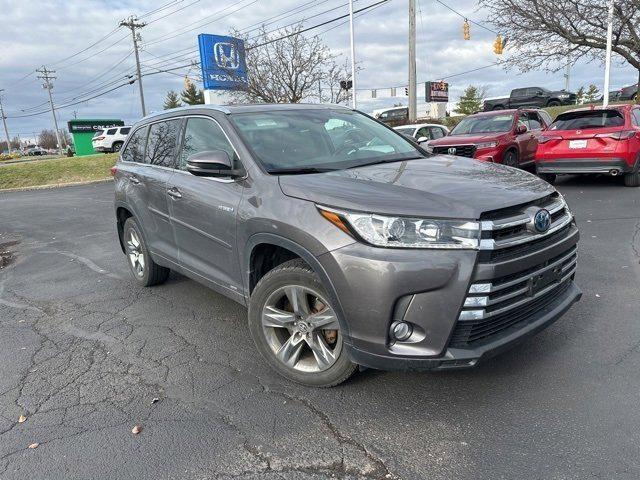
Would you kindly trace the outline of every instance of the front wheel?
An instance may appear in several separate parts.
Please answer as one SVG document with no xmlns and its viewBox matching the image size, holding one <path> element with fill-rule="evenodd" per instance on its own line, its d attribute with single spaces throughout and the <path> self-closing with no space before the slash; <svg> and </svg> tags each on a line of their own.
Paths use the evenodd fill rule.
<svg viewBox="0 0 640 480">
<path fill-rule="evenodd" d="M 154 262 L 149 253 L 140 229 L 133 217 L 126 219 L 123 230 L 123 238 L 129 267 L 136 281 L 143 286 L 151 286 L 163 283 L 167 280 L 170 272 L 168 268 L 159 265 Z"/>
<path fill-rule="evenodd" d="M 550 101 L 547 106 L 550 107 L 556 107 L 561 105 L 562 104 L 558 101 Z"/>
<path fill-rule="evenodd" d="M 503 160 L 503 164 L 510 167 L 517 168 L 518 166 L 518 153 L 513 150 L 508 150 L 504 155 Z"/>
<path fill-rule="evenodd" d="M 267 273 L 257 284 L 251 296 L 249 308 L 249 329 L 256 347 L 271 367 L 284 377 L 301 384 L 318 387 L 329 387 L 337 385 L 349 378 L 355 371 L 356 365 L 351 362 L 343 347 L 343 337 L 335 311 L 318 277 L 308 265 L 301 260 L 297 259 L 286 262 Z"/>
</svg>

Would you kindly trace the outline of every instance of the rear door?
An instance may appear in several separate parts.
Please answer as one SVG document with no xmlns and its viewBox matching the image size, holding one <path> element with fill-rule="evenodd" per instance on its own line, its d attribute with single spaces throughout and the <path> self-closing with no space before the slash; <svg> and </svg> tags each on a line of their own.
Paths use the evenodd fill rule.
<svg viewBox="0 0 640 480">
<path fill-rule="evenodd" d="M 242 168 L 237 154 L 230 141 L 217 121 L 210 117 L 196 116 L 187 118 L 183 135 L 182 148 L 179 157 L 178 169 L 168 184 L 168 189 L 171 217 L 179 250 L 179 260 L 182 267 L 218 286 L 222 292 L 240 294 L 242 284 L 236 245 L 236 217 L 243 190 L 242 183 L 233 179 L 195 176 L 186 171 L 187 160 L 189 156 L 203 151 L 220 150 L 226 151 L 238 169 Z"/>
<path fill-rule="evenodd" d="M 511 95 L 509 101 L 509 108 L 518 108 L 530 105 L 528 102 L 529 99 L 527 95 L 527 89 L 523 88 L 521 89 L 516 89 L 512 90 Z"/>
<path fill-rule="evenodd" d="M 172 176 L 176 163 L 177 147 L 181 123 L 180 118 L 155 123 L 136 130 L 122 153 L 122 167 L 126 180 L 126 193 L 127 203 L 134 209 L 134 213 L 140 224 L 148 246 L 152 254 L 163 257 L 176 263 L 178 259 L 177 248 L 173 235 L 173 228 L 170 222 L 166 189 L 167 180 Z"/>
<path fill-rule="evenodd" d="M 527 132 L 520 134 L 516 133 L 515 138 L 518 145 L 519 153 L 519 164 L 525 164 L 534 161 L 537 145 L 536 132 L 531 131 L 530 112 L 524 111 L 518 112 L 516 126 L 523 125 L 527 127 Z"/>
</svg>

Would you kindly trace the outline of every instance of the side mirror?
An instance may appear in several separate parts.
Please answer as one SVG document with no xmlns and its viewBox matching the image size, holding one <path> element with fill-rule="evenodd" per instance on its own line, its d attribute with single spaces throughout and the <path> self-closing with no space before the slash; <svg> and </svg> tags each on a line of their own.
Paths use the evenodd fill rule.
<svg viewBox="0 0 640 480">
<path fill-rule="evenodd" d="M 428 137 L 422 136 L 417 139 L 417 142 L 420 144 L 427 142 L 430 139 L 426 138 Z"/>
<path fill-rule="evenodd" d="M 232 168 L 232 162 L 227 152 L 220 150 L 212 150 L 210 151 L 203 151 L 189 156 L 187 160 L 187 171 L 196 176 L 217 177 L 238 177 L 240 173 Z"/>
<path fill-rule="evenodd" d="M 529 129 L 528 128 L 526 125 L 522 124 L 518 124 L 516 128 L 516 134 L 520 135 L 521 134 L 527 133 Z"/>
</svg>

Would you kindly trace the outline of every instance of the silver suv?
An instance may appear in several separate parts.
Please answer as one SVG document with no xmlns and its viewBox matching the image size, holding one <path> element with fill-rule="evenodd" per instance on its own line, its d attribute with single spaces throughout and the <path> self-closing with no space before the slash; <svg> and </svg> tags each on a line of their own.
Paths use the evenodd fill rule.
<svg viewBox="0 0 640 480">
<path fill-rule="evenodd" d="M 345 380 L 360 366 L 384 369 L 441 369 L 471 366 L 553 323 L 582 295 L 573 281 L 576 268 L 578 233 L 574 219 L 562 196 L 551 185 L 521 170 L 459 157 L 431 155 L 390 128 L 361 113 L 338 106 L 282 105 L 250 105 L 228 107 L 196 106 L 148 116 L 133 127 L 114 170 L 118 238 L 135 280 L 145 286 L 163 283 L 172 270 L 192 278 L 248 307 L 249 330 L 258 350 L 275 370 L 291 380 L 313 386 L 333 386 Z"/>
</svg>

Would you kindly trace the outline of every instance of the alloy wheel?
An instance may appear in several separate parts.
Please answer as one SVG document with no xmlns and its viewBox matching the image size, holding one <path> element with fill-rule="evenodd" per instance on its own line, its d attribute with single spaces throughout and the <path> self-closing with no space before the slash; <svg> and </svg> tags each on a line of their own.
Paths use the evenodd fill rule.
<svg viewBox="0 0 640 480">
<path fill-rule="evenodd" d="M 140 277 L 144 276 L 145 258 L 141 243 L 137 233 L 132 228 L 129 232 L 129 237 L 126 244 L 127 252 L 130 263 L 135 274 Z"/>
<path fill-rule="evenodd" d="M 339 358 L 342 347 L 342 340 L 336 315 L 329 303 L 320 293 L 308 287 L 297 285 L 288 285 L 273 292 L 264 304 L 261 315 L 262 328 L 268 344 L 276 358 L 289 367 L 302 372 L 319 372 L 330 368 Z"/>
</svg>

